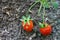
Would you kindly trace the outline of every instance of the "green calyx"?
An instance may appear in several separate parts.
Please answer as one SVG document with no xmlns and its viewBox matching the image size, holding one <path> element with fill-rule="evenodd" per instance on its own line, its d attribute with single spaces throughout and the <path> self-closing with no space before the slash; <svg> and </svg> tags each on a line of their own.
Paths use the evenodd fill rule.
<svg viewBox="0 0 60 40">
<path fill-rule="evenodd" d="M 39 22 L 40 28 L 44 28 L 46 26 L 44 24 L 40 23 Z"/>
<path fill-rule="evenodd" d="M 30 24 L 29 21 L 33 19 L 30 18 L 30 14 L 28 17 L 24 16 L 23 15 L 22 19 L 19 19 L 24 22 L 25 25 L 27 23 Z"/>
<path fill-rule="evenodd" d="M 43 28 L 47 27 L 48 24 L 44 23 L 46 24 L 42 23 L 39 22 L 40 28 Z"/>
</svg>

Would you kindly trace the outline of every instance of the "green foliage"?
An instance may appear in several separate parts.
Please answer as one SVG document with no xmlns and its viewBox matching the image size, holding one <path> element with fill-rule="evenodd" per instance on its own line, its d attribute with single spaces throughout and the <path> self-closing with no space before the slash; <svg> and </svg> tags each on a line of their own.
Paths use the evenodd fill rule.
<svg viewBox="0 0 60 40">
<path fill-rule="evenodd" d="M 58 8 L 58 3 L 54 2 L 52 2 L 52 4 L 55 9 Z"/>
<path fill-rule="evenodd" d="M 42 7 L 49 8 L 50 6 L 49 7 L 50 3 L 47 1 L 49 0 L 35 0 L 35 2 L 39 2 L 44 6 Z"/>
<path fill-rule="evenodd" d="M 53 0 L 52 1 L 52 4 L 51 2 L 51 0 L 49 3 L 48 0 L 35 0 L 35 2 L 39 2 L 44 6 L 42 7 L 49 8 L 50 8 L 51 5 L 51 3 L 52 5 L 55 9 L 58 8 L 58 4 Z"/>
</svg>

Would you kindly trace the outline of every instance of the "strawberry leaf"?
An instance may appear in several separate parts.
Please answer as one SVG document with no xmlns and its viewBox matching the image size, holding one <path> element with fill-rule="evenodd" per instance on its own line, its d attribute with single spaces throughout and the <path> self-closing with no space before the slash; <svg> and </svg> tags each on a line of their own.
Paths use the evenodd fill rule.
<svg viewBox="0 0 60 40">
<path fill-rule="evenodd" d="M 56 2 L 52 2 L 52 4 L 55 9 L 58 8 L 58 3 Z"/>
<path fill-rule="evenodd" d="M 50 6 L 48 2 L 44 4 L 45 9 L 46 8 L 50 8 Z"/>
<path fill-rule="evenodd" d="M 49 8 L 49 6 L 46 2 L 44 5 L 43 3 L 43 7 L 48 8 Z"/>
</svg>

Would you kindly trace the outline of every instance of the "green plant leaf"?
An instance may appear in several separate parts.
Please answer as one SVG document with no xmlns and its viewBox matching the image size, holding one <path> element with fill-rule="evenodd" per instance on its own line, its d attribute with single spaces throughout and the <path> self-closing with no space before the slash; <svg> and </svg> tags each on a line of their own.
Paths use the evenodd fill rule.
<svg viewBox="0 0 60 40">
<path fill-rule="evenodd" d="M 48 2 L 44 2 L 43 6 L 46 8 L 50 8 L 50 3 Z"/>
<path fill-rule="evenodd" d="M 56 2 L 52 2 L 52 4 L 55 9 L 58 8 L 58 3 Z"/>
<path fill-rule="evenodd" d="M 44 5 L 45 8 L 49 8 L 49 4 L 47 3 L 45 4 Z"/>
<path fill-rule="evenodd" d="M 43 7 L 48 8 L 50 8 L 50 2 L 49 4 L 48 0 L 41 0 L 41 5 L 42 3 Z"/>
</svg>

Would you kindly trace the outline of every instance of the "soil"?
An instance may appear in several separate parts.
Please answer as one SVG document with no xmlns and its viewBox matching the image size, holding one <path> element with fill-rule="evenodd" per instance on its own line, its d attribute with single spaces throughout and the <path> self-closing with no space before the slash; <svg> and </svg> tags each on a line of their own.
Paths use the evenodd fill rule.
<svg viewBox="0 0 60 40">
<path fill-rule="evenodd" d="M 42 22 L 42 16 L 43 12 L 41 12 L 41 16 L 37 16 L 38 9 L 39 7 L 39 3 L 35 5 L 33 9 L 32 9 L 30 13 L 29 11 L 29 16 L 30 14 L 31 18 L 34 18 L 33 23 L 34 21 L 34 27 L 32 32 L 31 33 L 27 33 L 27 32 L 23 30 L 20 19 L 22 18 L 22 16 L 26 15 L 26 13 L 28 9 L 31 5 L 33 2 L 34 4 L 34 0 L 0 0 L 0 40 L 60 40 L 60 0 L 56 0 L 56 1 L 59 5 L 58 9 L 56 9 L 56 10 L 52 8 L 48 9 L 46 9 L 45 21 L 49 24 L 52 25 L 52 33 L 50 35 L 46 36 L 41 35 L 39 31 L 39 28 L 38 21 L 41 22 Z"/>
</svg>

